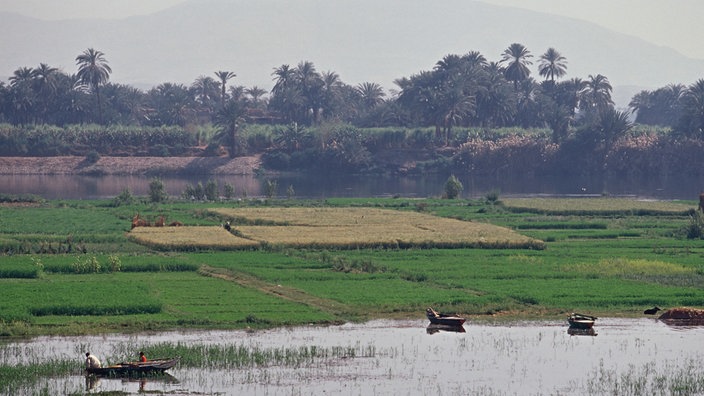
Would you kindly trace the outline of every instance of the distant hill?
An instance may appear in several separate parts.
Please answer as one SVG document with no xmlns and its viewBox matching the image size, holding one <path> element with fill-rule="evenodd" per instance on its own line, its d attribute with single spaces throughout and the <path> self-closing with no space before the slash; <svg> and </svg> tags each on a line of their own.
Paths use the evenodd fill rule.
<svg viewBox="0 0 704 396">
<path fill-rule="evenodd" d="M 89 47 L 103 51 L 113 70 L 111 81 L 146 89 L 164 82 L 191 84 L 200 75 L 212 76 L 216 70 L 234 71 L 238 76 L 230 83 L 248 86 L 256 85 L 268 90 L 273 86 L 271 72 L 282 64 L 294 65 L 303 60 L 312 61 L 320 71 L 336 71 L 345 83 L 377 82 L 387 89 L 395 87 L 392 80 L 430 69 L 447 53 L 463 54 L 476 49 L 491 61 L 500 61 L 502 51 L 515 41 L 524 45 L 534 54 L 532 70 L 536 77 L 539 56 L 552 46 L 568 59 L 568 78 L 602 74 L 609 78 L 620 106 L 640 89 L 653 89 L 672 83 L 690 84 L 704 75 L 704 61 L 688 58 L 669 48 L 654 45 L 634 37 L 614 32 L 583 21 L 515 8 L 502 7 L 471 0 L 447 0 L 432 2 L 421 0 L 303 0 L 291 1 L 269 0 L 191 0 L 166 10 L 149 15 L 115 20 L 76 20 L 46 21 L 0 12 L 0 75 L 11 75 L 17 67 L 36 66 L 41 62 L 75 73 L 75 57 Z"/>
</svg>

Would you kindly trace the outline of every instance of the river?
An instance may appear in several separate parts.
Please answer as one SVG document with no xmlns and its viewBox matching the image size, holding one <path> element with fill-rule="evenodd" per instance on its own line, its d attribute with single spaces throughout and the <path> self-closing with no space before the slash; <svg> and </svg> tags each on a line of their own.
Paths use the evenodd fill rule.
<svg viewBox="0 0 704 396">
<path fill-rule="evenodd" d="M 612 178 L 606 181 L 583 178 L 542 178 L 527 176 L 486 177 L 476 178 L 465 175 L 459 178 L 463 185 L 462 198 L 479 198 L 494 190 L 502 196 L 599 196 L 605 193 L 614 196 L 631 196 L 653 199 L 697 199 L 699 192 L 704 190 L 704 180 L 683 175 L 648 177 L 635 180 L 627 178 Z M 226 183 L 234 186 L 234 198 L 265 196 L 266 181 L 276 181 L 276 197 L 283 198 L 287 197 L 321 199 L 336 197 L 440 197 L 444 191 L 444 185 L 449 175 L 431 175 L 410 176 L 308 176 L 304 175 L 294 176 L 258 177 L 253 175 L 220 176 L 215 178 L 222 194 Z M 84 199 L 111 198 L 128 188 L 133 195 L 147 195 L 151 179 L 143 176 L 89 176 L 67 175 L 0 175 L 0 194 L 35 194 L 48 199 Z M 195 186 L 199 183 L 206 184 L 210 176 L 196 177 L 162 177 L 167 193 L 172 196 L 180 196 L 189 184 Z"/>
<path fill-rule="evenodd" d="M 47 378 L 20 393 L 29 395 L 47 389 L 49 394 L 76 394 L 113 391 L 122 394 L 147 393 L 189 395 L 429 395 L 474 395 L 617 394 L 622 395 L 671 394 L 675 386 L 680 386 L 681 395 L 702 393 L 686 392 L 689 381 L 701 380 L 703 327 L 672 327 L 654 319 L 599 318 L 593 335 L 570 335 L 565 321 L 511 322 L 495 324 L 466 322 L 463 332 L 429 331 L 425 320 L 377 321 L 326 327 L 309 326 L 258 331 L 197 331 L 128 335 L 110 335 L 83 337 L 43 337 L 0 345 L 1 363 L 8 364 L 48 361 L 52 359 L 76 359 L 79 368 L 82 363 L 84 351 L 89 350 L 96 356 L 111 356 L 117 351 L 146 349 L 148 345 L 167 341 L 196 345 L 241 345 L 263 349 L 272 348 L 314 346 L 321 348 L 350 347 L 366 352 L 350 358 L 323 358 L 301 366 L 269 365 L 243 369 L 219 370 L 199 369 L 177 366 L 164 377 L 139 380 L 86 378 L 77 367 L 76 374 L 60 378 Z"/>
</svg>

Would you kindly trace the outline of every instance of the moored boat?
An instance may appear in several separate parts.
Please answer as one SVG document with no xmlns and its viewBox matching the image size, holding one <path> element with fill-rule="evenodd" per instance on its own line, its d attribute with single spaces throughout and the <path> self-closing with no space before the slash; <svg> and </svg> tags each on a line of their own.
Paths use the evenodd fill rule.
<svg viewBox="0 0 704 396">
<path fill-rule="evenodd" d="M 125 362 L 104 367 L 94 368 L 86 368 L 86 373 L 100 376 L 135 376 L 157 374 L 161 373 L 175 366 L 179 361 L 181 357 L 175 357 L 173 358 L 155 359 L 144 362 Z"/>
<path fill-rule="evenodd" d="M 426 314 L 428 318 L 432 324 L 440 325 L 453 326 L 462 326 L 466 319 L 458 316 L 452 315 L 442 314 L 437 312 L 431 308 L 426 308 Z"/>
<path fill-rule="evenodd" d="M 572 313 L 568 318 L 568 322 L 570 327 L 578 329 L 591 329 L 596 321 L 597 317 L 592 316 L 583 314 L 576 313 Z"/>
</svg>

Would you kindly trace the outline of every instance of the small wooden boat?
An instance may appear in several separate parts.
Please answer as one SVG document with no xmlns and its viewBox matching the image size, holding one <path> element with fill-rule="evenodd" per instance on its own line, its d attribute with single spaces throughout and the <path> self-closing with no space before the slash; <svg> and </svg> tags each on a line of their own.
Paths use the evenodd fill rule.
<svg viewBox="0 0 704 396">
<path fill-rule="evenodd" d="M 426 314 L 428 318 L 432 324 L 440 325 L 453 326 L 462 326 L 466 319 L 458 316 L 443 314 L 437 312 L 431 308 L 426 308 Z"/>
<path fill-rule="evenodd" d="M 597 317 L 589 315 L 582 314 L 576 313 L 572 313 L 568 318 L 568 323 L 571 328 L 582 329 L 591 329 L 593 326 Z"/>
<path fill-rule="evenodd" d="M 176 357 L 174 358 L 169 358 L 148 360 L 147 362 L 126 362 L 99 368 L 86 368 L 86 373 L 100 376 L 112 376 L 116 377 L 123 376 L 135 376 L 159 374 L 175 366 L 179 361 L 181 357 Z"/>
</svg>

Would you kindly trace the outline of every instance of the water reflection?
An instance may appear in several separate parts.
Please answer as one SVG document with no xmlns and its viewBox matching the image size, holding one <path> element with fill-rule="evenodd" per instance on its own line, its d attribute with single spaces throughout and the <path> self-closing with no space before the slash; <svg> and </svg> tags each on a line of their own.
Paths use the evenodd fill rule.
<svg viewBox="0 0 704 396">
<path fill-rule="evenodd" d="M 167 193 L 172 196 L 180 196 L 188 184 L 194 186 L 200 183 L 205 184 L 211 177 L 222 187 L 227 183 L 235 188 L 235 197 L 262 197 L 266 179 L 276 179 L 278 187 L 277 197 L 286 197 L 288 188 L 292 186 L 295 197 L 318 199 L 334 197 L 432 197 L 442 195 L 448 174 L 431 174 L 429 175 L 403 176 L 376 175 L 366 176 L 345 175 L 338 177 L 311 175 L 257 177 L 253 175 L 210 175 L 177 177 L 169 176 L 162 177 Z M 695 199 L 704 180 L 681 175 L 665 177 L 650 177 L 643 179 L 611 180 L 606 191 L 601 180 L 533 176 L 521 175 L 517 177 L 473 177 L 469 175 L 458 175 L 463 185 L 463 198 L 484 196 L 488 191 L 498 191 L 503 195 L 599 196 L 604 192 L 619 196 L 628 195 L 659 199 Z M 50 199 L 87 199 L 115 197 L 126 188 L 136 195 L 147 195 L 151 177 L 139 176 L 15 175 L 0 174 L 0 194 L 35 194 Z"/>
<path fill-rule="evenodd" d="M 571 327 L 568 327 L 567 332 L 569 335 L 578 336 L 596 336 L 597 334 L 594 328 L 583 329 Z"/>
<path fill-rule="evenodd" d="M 427 334 L 435 334 L 442 331 L 447 332 L 461 333 L 465 333 L 466 331 L 462 325 L 458 326 L 447 325 L 437 324 L 429 324 L 426 330 Z"/>
<path fill-rule="evenodd" d="M 132 389 L 137 389 L 137 393 L 151 393 L 151 391 L 161 393 L 160 390 L 164 388 L 164 385 L 176 385 L 180 383 L 177 378 L 167 373 L 163 373 L 155 376 L 129 377 L 104 377 L 93 375 L 85 375 L 85 392 L 97 392 L 106 389 L 113 389 L 118 386 L 124 389 L 128 389 L 127 393 Z M 105 386 L 101 386 L 105 383 Z"/>
</svg>

